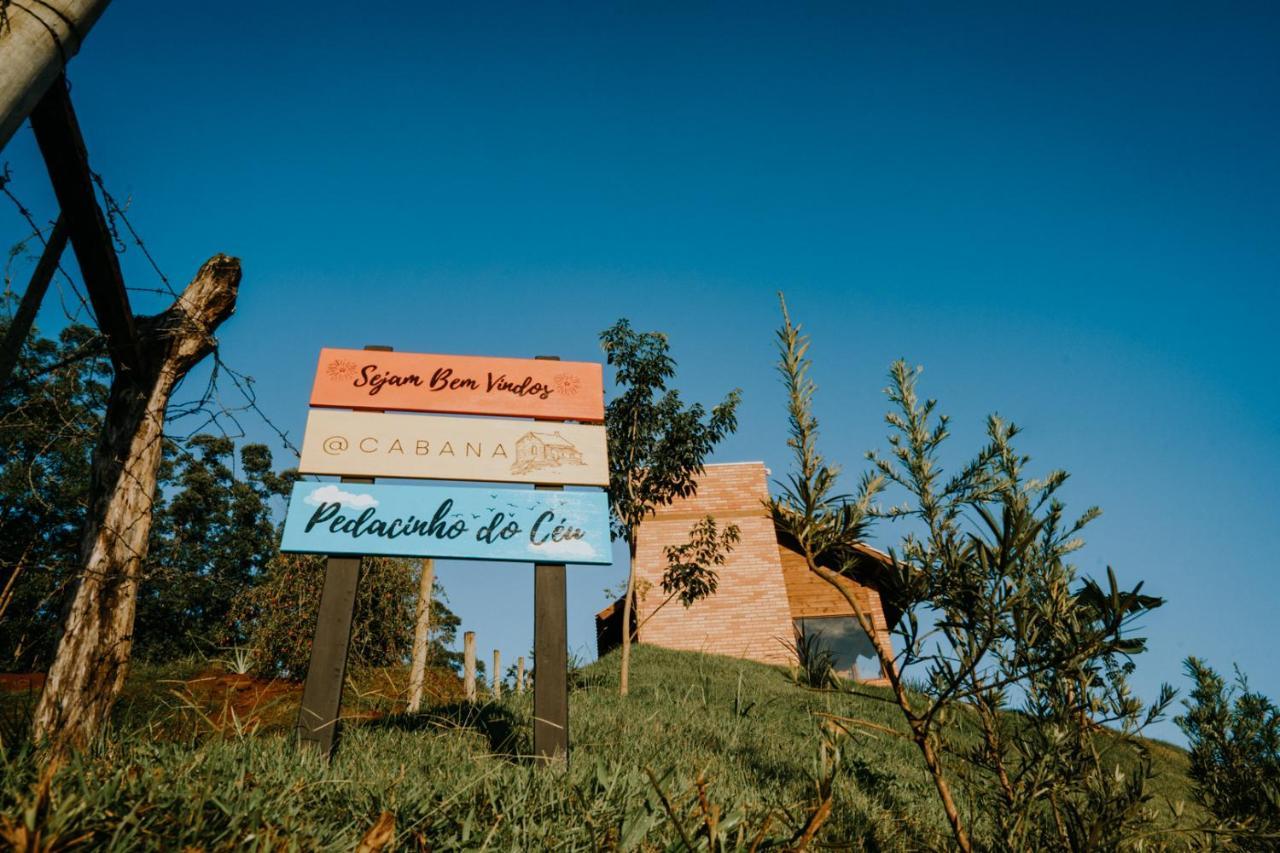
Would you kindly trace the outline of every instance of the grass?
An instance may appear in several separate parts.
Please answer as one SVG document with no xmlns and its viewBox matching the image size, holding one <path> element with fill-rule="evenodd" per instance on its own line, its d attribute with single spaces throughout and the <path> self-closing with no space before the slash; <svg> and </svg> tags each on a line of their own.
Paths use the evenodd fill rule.
<svg viewBox="0 0 1280 853">
<path fill-rule="evenodd" d="M 41 832 L 44 849 L 75 843 L 106 849 L 256 849 L 353 850 L 368 833 L 387 835 L 402 849 L 699 849 L 718 837 L 724 849 L 779 849 L 803 831 L 833 766 L 832 809 L 816 840 L 853 849 L 947 848 L 949 837 L 931 784 L 910 742 L 884 733 L 835 740 L 818 715 L 856 716 L 901 732 L 897 710 L 874 688 L 861 697 L 797 687 L 782 670 L 739 660 L 639 646 L 634 650 L 631 697 L 618 698 L 616 655 L 579 671 L 571 698 L 572 760 L 567 770 L 530 764 L 531 695 L 474 705 L 453 701 L 442 687 L 435 706 L 415 717 L 394 713 L 403 672 L 364 673 L 351 686 L 344 708 L 353 714 L 332 764 L 297 752 L 288 733 L 297 707 L 297 689 L 268 690 L 256 707 L 247 684 L 228 689 L 193 662 L 138 670 L 121 702 L 111 731 L 94 749 L 45 774 L 13 731 L 31 695 L 0 695 L 8 725 L 0 782 L 0 830 Z M 1155 749 L 1160 796 L 1185 801 L 1185 755 L 1171 746 Z"/>
</svg>

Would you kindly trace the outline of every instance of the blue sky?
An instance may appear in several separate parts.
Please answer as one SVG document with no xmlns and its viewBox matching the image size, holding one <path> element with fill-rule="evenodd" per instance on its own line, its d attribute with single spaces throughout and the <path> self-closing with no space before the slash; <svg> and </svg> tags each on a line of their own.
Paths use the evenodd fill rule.
<svg viewBox="0 0 1280 853">
<path fill-rule="evenodd" d="M 1049 10 L 1041 4 L 710 5 L 598 4 L 546 7 L 422 4 L 262 4 L 242 15 L 215 4 L 114 3 L 71 65 L 74 97 L 93 160 L 168 274 L 179 285 L 214 251 L 239 255 L 246 270 L 237 314 L 220 335 L 226 361 L 254 377 L 265 413 L 299 439 L 318 348 L 380 343 L 411 351 L 598 359 L 597 333 L 619 317 L 669 333 L 687 397 L 713 403 L 733 386 L 744 389 L 741 429 L 716 453 L 716 461 L 764 459 L 777 475 L 787 467 L 782 392 L 773 369 L 778 288 L 811 334 L 826 453 L 856 475 L 865 450 L 883 446 L 886 368 L 898 356 L 926 366 L 922 386 L 954 419 L 953 462 L 977 448 L 985 414 L 995 410 L 1025 427 L 1022 445 L 1040 469 L 1067 468 L 1071 506 L 1102 505 L 1080 564 L 1098 574 L 1108 566 L 1170 602 L 1145 623 L 1152 643 L 1135 680 L 1148 697 L 1194 653 L 1227 671 L 1237 661 L 1262 691 L 1280 697 L 1280 666 L 1272 649 L 1280 530 L 1280 404 L 1276 399 L 1280 194 L 1279 159 L 1280 17 L 1269 4 L 1096 4 Z M 439 573 L 464 624 L 509 660 L 531 647 L 531 571 L 526 565 L 443 564 Z M 581 656 L 594 656 L 591 617 L 624 574 L 618 567 L 570 569 L 570 643 Z M 6 147 L 16 193 L 44 219 L 55 211 L 28 129 Z M 136 248 L 122 258 L 131 285 L 156 286 Z M 0 205 L 0 225 L 13 243 L 25 228 L 10 208 Z M 900 531 L 882 524 L 874 543 L 889 546 Z M 140 312 L 160 307 L 153 295 L 135 293 Z M 245 421 L 254 439 L 272 437 L 262 424 Z M 56 298 L 41 321 L 58 323 Z"/>
</svg>

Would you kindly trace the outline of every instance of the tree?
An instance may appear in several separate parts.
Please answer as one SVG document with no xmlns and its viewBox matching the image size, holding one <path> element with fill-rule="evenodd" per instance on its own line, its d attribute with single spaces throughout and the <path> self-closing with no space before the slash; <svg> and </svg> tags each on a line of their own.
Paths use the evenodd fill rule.
<svg viewBox="0 0 1280 853">
<path fill-rule="evenodd" d="M 686 609 L 696 602 L 715 593 L 719 582 L 717 567 L 722 566 L 740 539 L 740 530 L 736 524 L 730 524 L 721 532 L 713 515 L 706 515 L 691 527 L 688 540 L 683 544 L 666 546 L 663 550 L 666 565 L 659 585 L 666 596 L 636 627 L 636 633 L 663 608 L 677 598 Z M 637 581 L 636 596 L 642 601 L 649 592 Z"/>
<path fill-rule="evenodd" d="M 610 451 L 610 475 L 609 492 L 612 514 L 611 535 L 627 542 L 629 554 L 628 579 L 624 596 L 620 693 L 626 695 L 629 688 L 629 668 L 636 573 L 636 535 L 645 518 L 678 497 L 688 497 L 696 492 L 696 477 L 702 473 L 705 459 L 722 439 L 735 430 L 740 391 L 735 389 L 708 413 L 699 403 L 685 406 L 676 390 L 667 388 L 677 369 L 664 334 L 635 332 L 627 320 L 622 319 L 600 334 L 608 364 L 614 368 L 618 393 L 606 408 L 605 420 Z"/>
<path fill-rule="evenodd" d="M 1079 577 L 1068 556 L 1082 545 L 1079 533 L 1099 512 L 1091 508 L 1073 523 L 1064 522 L 1064 506 L 1055 495 L 1068 477 L 1059 470 L 1037 480 L 1024 476 L 1026 459 L 1011 446 L 1018 429 L 994 416 L 988 419 L 988 444 L 951 477 L 943 479 L 940 448 L 948 436 L 947 418 L 934 415 L 935 401 L 919 401 L 914 387 L 919 373 L 896 361 L 891 370 L 889 459 L 870 454 L 873 465 L 852 497 L 835 492 L 838 470 L 819 454 L 807 338 L 791 321 L 785 304 L 778 338 L 796 468 L 771 504 L 776 527 L 796 541 L 810 569 L 842 593 L 875 649 L 909 733 L 931 777 L 958 847 L 972 850 L 974 822 L 962 818 L 953 783 L 962 775 L 991 835 L 983 845 L 1003 849 L 1099 849 L 1137 832 L 1152 817 L 1146 808 L 1151 762 L 1135 733 L 1157 718 L 1173 698 L 1169 687 L 1149 709 L 1129 693 L 1126 680 L 1145 641 L 1128 634 L 1134 622 L 1162 601 L 1119 586 L 1109 569 L 1107 587 Z M 895 656 L 854 596 L 838 583 L 841 576 L 856 574 L 864 557 L 854 548 L 877 517 L 911 521 L 915 527 L 894 550 L 882 593 L 888 607 L 903 614 L 897 628 L 904 650 Z M 873 502 L 889 483 L 905 492 L 906 502 L 884 513 Z M 963 742 L 947 720 L 969 719 L 980 735 L 976 746 Z M 916 666 L 924 669 L 920 692 L 908 690 L 904 673 Z M 849 718 L 843 724 L 884 731 L 872 722 Z M 1136 757 L 1137 770 L 1120 774 L 1120 765 Z M 943 760 L 948 754 L 959 758 L 958 768 Z"/>
<path fill-rule="evenodd" d="M 84 532 L 80 544 L 80 571 L 72 600 L 64 613 L 57 651 L 34 714 L 33 739 L 56 741 L 56 747 L 84 745 L 99 731 L 124 683 L 129 664 L 140 570 L 147 551 L 166 412 L 170 396 L 189 370 L 216 347 L 215 330 L 233 312 L 241 274 L 239 260 L 218 254 L 205 263 L 181 295 L 160 315 L 136 319 L 141 361 L 134 370 L 117 369 L 111 383 L 102 429 L 93 457 Z"/>
<path fill-rule="evenodd" d="M 278 548 L 278 536 L 272 517 L 272 499 L 285 497 L 297 474 L 292 471 L 273 473 L 271 451 L 263 444 L 247 444 L 240 449 L 238 471 L 232 468 L 236 456 L 233 442 L 225 437 L 198 434 L 183 443 L 167 442 L 150 545 L 142 577 L 134 642 L 137 654 L 155 660 L 208 651 L 211 646 L 239 646 L 247 642 L 246 627 L 230 619 L 232 604 L 260 578 Z"/>
<path fill-rule="evenodd" d="M 238 598 L 232 608 L 232 621 L 247 634 L 247 644 L 253 651 L 256 671 L 265 676 L 299 679 L 306 675 L 327 562 L 325 556 L 279 553 L 269 562 L 263 579 Z M 406 661 L 412 647 L 418 580 L 412 561 L 385 557 L 363 557 L 348 659 L 353 666 L 377 666 L 398 665 Z M 431 597 L 429 665 L 459 668 L 461 655 L 446 648 L 455 641 L 459 620 L 448 607 L 444 591 L 437 581 Z"/>
<path fill-rule="evenodd" d="M 109 369 L 99 333 L 89 327 L 71 324 L 53 341 L 34 332 L 23 348 L 16 378 L 0 395 L 0 559 L 0 665 L 34 671 L 49 666 L 56 645 L 60 617 L 70 597 L 78 571 L 78 541 L 83 529 L 90 479 L 90 461 L 104 413 Z M 208 650 L 212 645 L 244 643 L 245 635 L 227 619 L 230 602 L 257 578 L 276 549 L 278 537 L 271 516 L 271 499 L 286 493 L 294 472 L 273 473 L 270 449 L 262 445 L 245 445 L 235 461 L 230 439 L 199 434 L 184 441 L 165 436 L 148 553 L 141 572 L 133 644 L 135 653 L 154 660 Z"/>
<path fill-rule="evenodd" d="M 0 665 L 21 671 L 47 668 L 57 644 L 59 620 L 79 570 L 77 548 L 85 518 L 93 448 L 101 426 L 110 369 L 100 335 L 84 325 L 69 325 L 53 340 L 32 332 L 21 352 L 14 380 L 0 391 Z M 7 332 L 7 323 L 0 319 L 0 333 Z"/>
<path fill-rule="evenodd" d="M 1237 671 L 1235 688 L 1228 688 L 1224 679 L 1200 659 L 1188 657 L 1184 666 L 1195 687 L 1184 704 L 1187 713 L 1174 719 L 1190 742 L 1190 775 L 1197 801 L 1216 819 L 1235 832 L 1248 849 L 1280 850 L 1280 709 L 1265 696 L 1250 690 L 1245 676 Z"/>
</svg>

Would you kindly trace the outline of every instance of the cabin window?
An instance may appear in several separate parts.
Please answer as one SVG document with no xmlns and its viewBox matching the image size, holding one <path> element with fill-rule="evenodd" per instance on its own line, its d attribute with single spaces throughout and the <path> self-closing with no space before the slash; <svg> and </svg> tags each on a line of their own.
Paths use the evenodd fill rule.
<svg viewBox="0 0 1280 853">
<path fill-rule="evenodd" d="M 833 617 L 808 617 L 795 620 L 794 624 L 798 637 L 812 638 L 817 647 L 827 649 L 835 659 L 834 668 L 838 674 L 861 680 L 879 679 L 882 675 L 879 660 L 871 641 L 854 616 L 837 616 Z"/>
</svg>

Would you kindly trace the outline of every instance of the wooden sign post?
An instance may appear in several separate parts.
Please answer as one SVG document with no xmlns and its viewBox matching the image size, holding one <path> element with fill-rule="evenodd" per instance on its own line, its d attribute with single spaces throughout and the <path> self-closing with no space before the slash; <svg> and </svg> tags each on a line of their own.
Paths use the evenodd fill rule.
<svg viewBox="0 0 1280 853">
<path fill-rule="evenodd" d="M 296 730 L 299 743 L 317 750 L 327 756 L 331 754 L 339 736 L 340 709 L 361 565 L 361 556 L 332 556 L 328 559 L 317 618 L 317 622 Z M 340 480 L 345 484 L 372 484 L 373 479 L 345 477 Z M 370 345 L 365 350 L 381 352 L 390 351 L 389 347 Z"/>
<path fill-rule="evenodd" d="M 534 590 L 534 656 L 535 662 L 533 747 L 535 759 L 544 763 L 562 762 L 567 766 L 569 754 L 567 655 L 567 605 L 565 563 L 536 563 L 535 567 Z M 539 491 L 563 491 L 563 486 L 542 484 L 534 487 Z M 556 356 L 540 356 L 538 360 L 559 361 Z"/>
<path fill-rule="evenodd" d="M 295 482 L 284 526 L 281 551 L 330 555 L 298 728 L 299 740 L 330 754 L 337 740 L 342 689 L 362 555 L 534 562 L 535 566 L 534 753 L 543 762 L 567 762 L 569 753 L 565 563 L 610 564 L 609 506 L 604 491 L 564 491 L 564 485 L 608 485 L 601 365 L 542 357 L 532 360 L 396 353 L 385 347 L 361 350 L 322 349 L 299 471 L 305 474 L 340 474 L 340 482 Z M 498 486 L 480 487 L 374 484 L 374 477 L 534 484 L 534 490 Z M 468 698 L 474 700 L 474 633 L 465 633 Z M 450 417 L 385 414 L 384 409 L 500 417 Z M 495 651 L 492 693 L 499 694 L 500 660 Z"/>
</svg>

